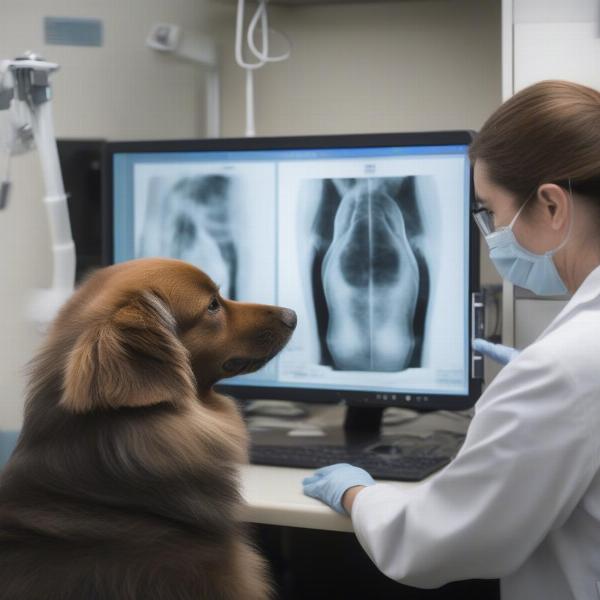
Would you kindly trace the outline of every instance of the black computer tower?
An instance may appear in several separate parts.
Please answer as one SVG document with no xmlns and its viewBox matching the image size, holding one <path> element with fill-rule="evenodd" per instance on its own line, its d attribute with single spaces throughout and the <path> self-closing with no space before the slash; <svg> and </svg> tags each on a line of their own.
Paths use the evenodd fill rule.
<svg viewBox="0 0 600 600">
<path fill-rule="evenodd" d="M 77 261 L 76 274 L 77 283 L 90 271 L 102 266 L 103 249 L 102 244 L 102 182 L 103 154 L 106 140 L 96 139 L 58 139 L 57 143 L 60 163 L 66 192 L 68 196 L 68 204 L 72 233 L 75 244 Z"/>
</svg>

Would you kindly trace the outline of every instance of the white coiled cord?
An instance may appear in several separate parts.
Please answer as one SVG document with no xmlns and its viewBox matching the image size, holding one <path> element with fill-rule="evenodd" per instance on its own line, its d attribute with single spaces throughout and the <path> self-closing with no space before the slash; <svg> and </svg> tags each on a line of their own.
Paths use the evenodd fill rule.
<svg viewBox="0 0 600 600">
<path fill-rule="evenodd" d="M 246 71 L 246 136 L 250 137 L 255 135 L 254 102 L 254 88 L 253 71 L 271 62 L 279 62 L 289 58 L 291 51 L 291 43 L 288 37 L 281 32 L 268 27 L 267 0 L 258 0 L 258 6 L 248 26 L 246 34 L 246 44 L 251 53 L 256 60 L 255 62 L 248 62 L 244 60 L 242 47 L 243 43 L 244 17 L 245 0 L 238 0 L 237 9 L 235 47 L 235 58 L 238 65 Z M 281 55 L 269 56 L 269 32 L 278 35 L 284 39 L 288 46 L 288 50 Z M 261 48 L 256 47 L 255 35 L 260 22 Z"/>
</svg>

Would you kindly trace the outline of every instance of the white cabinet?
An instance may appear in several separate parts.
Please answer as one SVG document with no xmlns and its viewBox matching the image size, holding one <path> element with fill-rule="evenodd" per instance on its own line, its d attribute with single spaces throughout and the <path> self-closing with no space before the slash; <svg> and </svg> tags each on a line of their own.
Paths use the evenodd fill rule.
<svg viewBox="0 0 600 600">
<path fill-rule="evenodd" d="M 565 79 L 600 89 L 600 0 L 502 0 L 502 91 L 504 100 L 530 84 L 547 79 Z M 504 283 L 503 336 L 505 343 L 522 347 L 530 343 L 565 305 L 566 299 L 543 300 Z"/>
<path fill-rule="evenodd" d="M 503 94 L 505 99 L 517 91 L 537 81 L 548 79 L 565 79 L 600 88 L 600 0 L 503 0 L 503 29 L 502 33 L 503 47 Z"/>
</svg>

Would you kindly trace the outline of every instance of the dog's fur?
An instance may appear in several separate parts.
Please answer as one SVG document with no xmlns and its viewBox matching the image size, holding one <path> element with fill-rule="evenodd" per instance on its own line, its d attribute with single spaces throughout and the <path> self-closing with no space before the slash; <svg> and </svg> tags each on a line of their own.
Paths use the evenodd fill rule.
<svg viewBox="0 0 600 600">
<path fill-rule="evenodd" d="M 211 389 L 214 383 L 224 377 L 258 369 L 284 347 L 296 324 L 295 312 L 277 307 L 231 302 L 220 297 L 214 283 L 203 272 L 179 260 L 141 259 L 100 270 L 84 283 L 58 315 L 37 358 L 32 363 L 23 427 L 16 449 L 0 477 L 0 599 L 5 600 L 134 600 L 265 599 L 272 593 L 266 563 L 249 542 L 241 521 L 237 466 L 247 460 L 246 430 L 235 402 Z"/>
</svg>

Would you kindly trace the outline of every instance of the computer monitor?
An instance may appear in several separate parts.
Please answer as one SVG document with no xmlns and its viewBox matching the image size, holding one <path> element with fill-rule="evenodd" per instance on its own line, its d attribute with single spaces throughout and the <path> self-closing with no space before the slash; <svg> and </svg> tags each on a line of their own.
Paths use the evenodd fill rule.
<svg viewBox="0 0 600 600">
<path fill-rule="evenodd" d="M 208 273 L 230 299 L 286 306 L 297 311 L 298 326 L 288 346 L 260 371 L 222 381 L 220 389 L 238 398 L 285 399 L 369 407 L 404 406 L 412 408 L 462 410 L 475 404 L 482 382 L 474 375 L 470 343 L 472 335 L 472 294 L 478 290 L 479 238 L 471 218 L 472 174 L 467 154 L 472 135 L 466 131 L 341 136 L 123 142 L 107 144 L 105 230 L 108 263 L 146 256 L 167 256 L 186 260 Z"/>
</svg>

